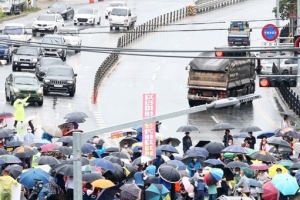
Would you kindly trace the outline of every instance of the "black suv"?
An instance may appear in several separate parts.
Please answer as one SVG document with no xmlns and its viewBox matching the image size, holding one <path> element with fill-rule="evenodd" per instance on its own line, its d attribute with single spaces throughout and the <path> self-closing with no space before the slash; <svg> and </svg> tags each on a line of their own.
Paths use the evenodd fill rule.
<svg viewBox="0 0 300 200">
<path fill-rule="evenodd" d="M 47 72 L 48 68 L 54 65 L 64 65 L 64 63 L 60 58 L 48 57 L 42 57 L 38 62 L 36 66 L 36 77 L 41 81 L 42 81 L 44 77 L 46 72 Z"/>
<path fill-rule="evenodd" d="M 66 45 L 66 42 L 63 36 L 61 35 L 45 35 L 42 40 L 41 42 L 43 43 L 42 46 L 43 44 L 42 50 L 44 54 L 44 56 L 49 57 L 60 57 L 64 62 L 66 59 L 67 50 L 62 48 L 62 46 Z M 47 45 L 48 44 L 50 45 Z"/>
<path fill-rule="evenodd" d="M 44 77 L 43 93 L 46 95 L 51 92 L 60 93 L 68 93 L 70 97 L 74 97 L 76 90 L 76 78 L 77 74 L 74 73 L 73 68 L 67 65 L 54 65 L 49 68 Z"/>
<path fill-rule="evenodd" d="M 15 71 L 18 69 L 20 72 L 22 68 L 26 69 L 35 69 L 36 65 L 38 61 L 42 56 L 43 54 L 40 48 L 39 47 L 21 46 L 17 49 L 17 52 L 13 55 L 12 70 Z"/>
</svg>

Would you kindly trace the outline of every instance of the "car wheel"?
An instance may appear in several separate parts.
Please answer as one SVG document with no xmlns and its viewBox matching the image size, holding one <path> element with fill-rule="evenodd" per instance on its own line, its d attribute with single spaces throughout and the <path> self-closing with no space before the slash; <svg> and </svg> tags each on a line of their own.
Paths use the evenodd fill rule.
<svg viewBox="0 0 300 200">
<path fill-rule="evenodd" d="M 48 95 L 48 91 L 44 89 L 43 90 L 43 95 L 46 96 Z"/>
<path fill-rule="evenodd" d="M 57 31 L 57 27 L 54 27 L 53 33 L 54 35 Z"/>
<path fill-rule="evenodd" d="M 110 26 L 110 30 L 113 30 L 113 28 L 114 27 Z"/>
<path fill-rule="evenodd" d="M 16 66 L 12 66 L 12 71 L 15 71 L 13 72 L 17 71 L 17 70 Z"/>
<path fill-rule="evenodd" d="M 36 36 L 36 31 L 32 30 L 32 36 Z"/>
<path fill-rule="evenodd" d="M 37 102 L 38 106 L 43 106 L 43 101 L 39 102 Z"/>
<path fill-rule="evenodd" d="M 92 25 L 93 27 L 95 24 L 95 20 L 94 18 Z"/>
<path fill-rule="evenodd" d="M 131 28 L 128 26 L 127 29 L 128 30 Z"/>
<path fill-rule="evenodd" d="M 79 53 L 81 51 L 79 50 L 81 48 L 81 44 L 80 44 L 77 46 L 75 47 L 79 49 L 77 50 L 75 50 L 75 53 Z"/>
<path fill-rule="evenodd" d="M 100 25 L 101 21 L 101 17 L 100 16 L 98 23 L 97 21 L 97 25 Z"/>
<path fill-rule="evenodd" d="M 6 59 L 8 65 L 9 64 L 11 63 L 11 58 L 7 58 L 9 59 Z"/>
<path fill-rule="evenodd" d="M 74 97 L 75 93 L 75 90 L 73 90 L 73 91 L 69 93 L 69 95 L 70 97 Z"/>
</svg>

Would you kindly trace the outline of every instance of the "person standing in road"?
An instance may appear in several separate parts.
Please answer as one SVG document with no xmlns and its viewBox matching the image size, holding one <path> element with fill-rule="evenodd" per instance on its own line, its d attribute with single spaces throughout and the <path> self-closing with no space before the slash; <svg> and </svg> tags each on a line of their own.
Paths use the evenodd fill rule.
<svg viewBox="0 0 300 200">
<path fill-rule="evenodd" d="M 223 142 L 225 147 L 228 147 L 229 145 L 229 140 L 232 140 L 233 142 L 233 138 L 230 134 L 230 130 L 228 129 L 225 130 L 225 135 L 223 137 Z"/>
<path fill-rule="evenodd" d="M 255 148 L 256 140 L 256 138 L 254 137 L 252 132 L 248 132 L 249 136 L 249 137 L 246 138 L 247 143 L 248 143 L 250 148 L 253 149 Z"/>
<path fill-rule="evenodd" d="M 281 122 L 281 128 L 286 128 L 291 126 L 288 115 L 285 114 L 283 117 L 283 120 Z"/>
<path fill-rule="evenodd" d="M 192 145 L 192 141 L 190 135 L 189 137 L 189 132 L 185 132 L 185 136 L 182 138 L 183 150 L 184 154 L 187 152 Z"/>
<path fill-rule="evenodd" d="M 22 99 L 18 99 L 14 102 L 13 106 L 15 110 L 15 112 L 14 119 L 15 119 L 14 123 L 14 127 L 16 127 L 18 122 L 24 123 L 23 122 L 25 118 L 25 112 L 24 108 L 25 104 L 30 97 L 30 93 L 26 98 Z"/>
<path fill-rule="evenodd" d="M 26 141 L 30 142 L 34 141 L 35 136 L 32 132 L 32 130 L 29 126 L 27 129 L 27 132 L 24 136 L 24 141 Z"/>
</svg>

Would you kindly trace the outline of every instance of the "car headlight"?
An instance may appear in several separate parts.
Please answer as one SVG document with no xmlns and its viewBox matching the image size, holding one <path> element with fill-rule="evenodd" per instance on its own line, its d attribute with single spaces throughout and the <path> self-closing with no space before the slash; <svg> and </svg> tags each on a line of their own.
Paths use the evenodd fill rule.
<svg viewBox="0 0 300 200">
<path fill-rule="evenodd" d="M 13 61 L 18 61 L 18 57 L 13 57 Z"/>
<path fill-rule="evenodd" d="M 32 58 L 32 62 L 37 62 L 37 58 Z"/>
<path fill-rule="evenodd" d="M 38 93 L 36 94 L 43 94 L 43 88 L 39 88 L 36 92 Z"/>
<path fill-rule="evenodd" d="M 14 93 L 19 93 L 20 90 L 18 88 L 14 87 L 13 90 Z"/>
<path fill-rule="evenodd" d="M 50 81 L 51 80 L 46 80 L 48 79 L 44 80 L 45 83 L 49 83 Z"/>
<path fill-rule="evenodd" d="M 67 83 L 72 84 L 74 82 L 71 80 L 69 81 L 67 81 Z"/>
</svg>

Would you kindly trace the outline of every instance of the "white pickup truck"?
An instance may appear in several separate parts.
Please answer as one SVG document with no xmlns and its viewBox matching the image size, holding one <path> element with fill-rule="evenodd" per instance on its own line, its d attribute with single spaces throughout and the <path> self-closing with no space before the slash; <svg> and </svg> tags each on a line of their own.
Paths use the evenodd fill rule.
<svg viewBox="0 0 300 200">
<path fill-rule="evenodd" d="M 12 45 L 15 47 L 18 47 L 24 44 L 18 44 L 15 42 L 17 41 L 24 42 L 28 42 L 31 40 L 32 36 L 31 34 L 28 34 L 26 29 L 24 25 L 25 24 L 10 23 L 9 24 L 5 24 L 4 29 L 3 27 L 2 34 L 5 35 L 9 35 L 10 39 L 14 43 L 16 43 L 16 44 Z"/>
<path fill-rule="evenodd" d="M 134 27 L 134 25 L 137 19 L 137 16 L 133 16 L 129 7 L 115 7 L 117 8 L 113 8 L 110 14 L 109 18 L 110 30 L 114 29 L 112 28 L 118 29 L 121 27 L 127 28 L 128 31 L 131 28 L 129 27 Z"/>
</svg>

